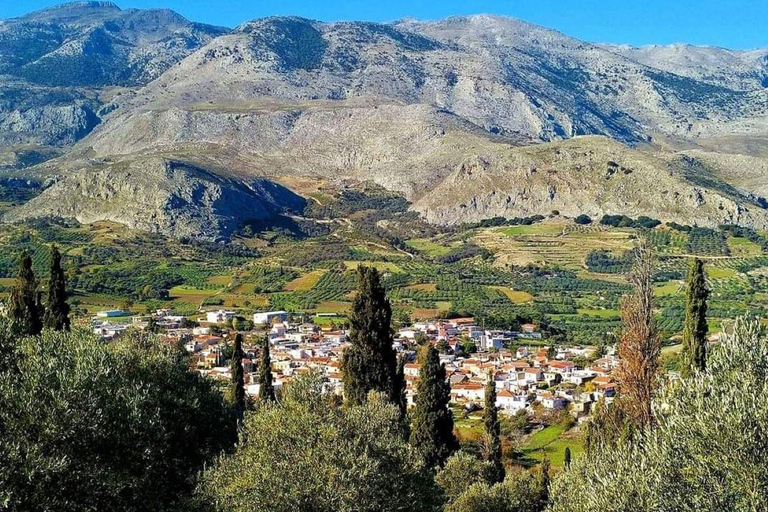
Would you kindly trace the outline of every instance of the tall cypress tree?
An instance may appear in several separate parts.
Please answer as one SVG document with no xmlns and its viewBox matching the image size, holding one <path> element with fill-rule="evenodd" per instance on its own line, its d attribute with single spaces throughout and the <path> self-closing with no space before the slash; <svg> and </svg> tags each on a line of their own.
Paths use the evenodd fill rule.
<svg viewBox="0 0 768 512">
<path fill-rule="evenodd" d="M 493 464 L 493 480 L 496 482 L 503 482 L 505 475 L 505 471 L 502 459 L 502 445 L 500 435 L 500 425 L 496 403 L 497 394 L 493 374 L 488 374 L 488 381 L 485 388 L 484 424 L 486 437 L 485 458 Z"/>
<path fill-rule="evenodd" d="M 407 412 L 407 408 L 406 385 L 404 369 L 405 369 L 406 359 L 405 357 L 399 357 L 397 360 L 397 364 L 395 378 L 395 382 L 396 390 L 395 394 L 397 398 L 396 404 L 400 411 L 400 415 L 402 419 L 405 419 Z"/>
<path fill-rule="evenodd" d="M 572 457 L 570 447 L 566 446 L 564 453 L 564 467 L 566 470 L 570 469 L 571 461 Z"/>
<path fill-rule="evenodd" d="M 393 335 L 391 327 L 392 312 L 390 303 L 387 299 L 376 268 L 360 266 L 358 270 L 358 279 L 357 292 L 354 300 L 350 317 L 350 346 L 345 350 L 342 360 L 342 368 L 345 398 L 352 404 L 360 404 L 365 401 L 370 391 L 384 392 L 394 404 L 399 402 L 400 385 L 397 381 L 396 356 L 393 346 Z"/>
<path fill-rule="evenodd" d="M 70 308 L 66 296 L 66 290 L 65 275 L 61 263 L 61 255 L 57 247 L 53 246 L 51 257 L 50 276 L 48 286 L 48 293 L 46 307 L 43 324 L 45 328 L 60 331 L 68 331 L 70 328 L 70 317 L 69 319 Z"/>
<path fill-rule="evenodd" d="M 686 292 L 686 311 L 683 337 L 681 375 L 688 378 L 696 369 L 702 371 L 706 369 L 706 350 L 708 327 L 706 316 L 709 291 L 707 287 L 702 260 L 697 258 L 691 263 L 687 277 Z"/>
<path fill-rule="evenodd" d="M 413 415 L 413 422 L 410 437 L 410 442 L 430 467 L 441 467 L 447 459 L 458 447 L 458 443 L 453 433 L 454 424 L 451 410 L 448 406 L 450 397 L 450 387 L 446 379 L 445 367 L 440 363 L 437 350 L 430 345 L 416 385 L 416 405 Z"/>
<path fill-rule="evenodd" d="M 14 323 L 15 330 L 21 335 L 38 335 L 42 330 L 42 321 L 43 309 L 37 289 L 38 284 L 32 266 L 32 260 L 29 254 L 25 251 L 21 257 L 18 276 L 14 287 L 11 293 L 10 315 Z"/>
<path fill-rule="evenodd" d="M 246 407 L 245 378 L 242 362 L 244 356 L 243 345 L 243 338 L 242 334 L 238 333 L 235 338 L 234 345 L 234 349 L 230 365 L 231 381 L 231 391 L 232 401 L 235 408 L 235 411 L 239 418 L 242 418 Z"/>
<path fill-rule="evenodd" d="M 274 402 L 276 398 L 272 378 L 272 369 L 270 351 L 270 342 L 268 336 L 263 336 L 261 356 L 259 363 L 258 377 L 259 385 L 259 397 L 261 401 L 269 401 Z"/>
</svg>

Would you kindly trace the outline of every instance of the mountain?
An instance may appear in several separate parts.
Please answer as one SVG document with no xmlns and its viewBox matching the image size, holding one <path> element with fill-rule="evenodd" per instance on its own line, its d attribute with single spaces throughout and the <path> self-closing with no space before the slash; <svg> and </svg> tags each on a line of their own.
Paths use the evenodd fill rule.
<svg viewBox="0 0 768 512">
<path fill-rule="evenodd" d="M 137 180 L 157 180 L 157 174 L 126 172 L 134 165 L 144 168 L 147 162 L 175 162 L 244 186 L 256 178 L 290 187 L 301 177 L 332 186 L 352 180 L 371 181 L 406 196 L 421 215 L 432 223 L 453 224 L 497 216 L 514 217 L 558 211 L 565 215 L 618 213 L 700 225 L 732 223 L 768 228 L 768 213 L 760 182 L 765 166 L 753 166 L 768 155 L 768 90 L 765 85 L 767 51 L 742 52 L 685 46 L 637 48 L 592 44 L 514 19 L 482 15 L 431 22 L 404 20 L 389 24 L 361 22 L 325 23 L 288 16 L 255 20 L 226 32 L 193 24 L 168 11 L 122 11 L 110 4 L 71 4 L 4 23 L 48 23 L 80 33 L 76 48 L 89 48 L 86 35 L 111 28 L 132 50 L 119 53 L 120 73 L 111 73 L 113 59 L 93 54 L 103 84 L 128 86 L 119 90 L 102 89 L 92 97 L 93 84 L 69 85 L 84 96 L 57 99 L 59 110 L 88 104 L 95 117 L 59 112 L 71 116 L 70 130 L 58 137 L 59 144 L 72 142 L 60 156 L 29 169 L 35 176 L 54 176 L 57 184 L 8 218 L 67 212 L 81 219 L 109 218 L 111 205 L 97 206 L 101 194 L 58 208 L 49 205 L 84 185 L 101 191 L 117 183 L 126 198 Z M 128 225 L 175 234 L 170 215 L 152 215 L 154 207 L 137 209 Z M 192 29 L 203 34 L 179 54 L 158 42 Z M 33 126 L 48 123 L 44 116 L 9 125 L 41 137 Z M 186 208 L 201 206 L 209 225 L 219 212 L 193 201 Z M 292 208 L 282 194 L 269 211 Z M 14 80 L 33 80 L 26 71 L 16 71 Z M 33 95 L 8 102 L 35 104 Z M 64 44 L 44 54 L 56 58 Z M 139 48 L 152 59 L 136 60 Z M 12 130 L 0 123 L 0 137 Z M 66 73 L 46 79 L 66 81 Z M 132 68 L 131 61 L 154 64 Z M 227 227 L 238 218 L 225 215 Z"/>
<path fill-rule="evenodd" d="M 178 14 L 168 10 L 121 9 L 111 2 L 74 2 L 0 22 L 0 141 L 5 144 L 34 142 L 46 145 L 70 144 L 90 132 L 100 121 L 100 107 L 103 102 L 102 91 L 108 87 L 133 87 L 143 85 L 156 78 L 173 65 L 227 30 L 222 28 L 190 22 Z"/>
</svg>

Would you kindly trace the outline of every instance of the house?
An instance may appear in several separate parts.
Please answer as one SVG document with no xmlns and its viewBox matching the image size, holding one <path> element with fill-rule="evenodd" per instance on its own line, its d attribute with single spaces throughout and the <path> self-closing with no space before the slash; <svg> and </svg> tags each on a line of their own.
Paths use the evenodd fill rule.
<svg viewBox="0 0 768 512">
<path fill-rule="evenodd" d="M 496 406 L 503 412 L 514 413 L 527 407 L 527 396 L 522 394 L 515 394 L 507 390 L 502 390 L 497 395 Z"/>
<path fill-rule="evenodd" d="M 525 382 L 529 384 L 536 384 L 540 382 L 544 381 L 544 371 L 540 368 L 527 368 L 524 370 L 525 378 Z"/>
<path fill-rule="evenodd" d="M 411 376 L 415 378 L 418 377 L 421 365 L 416 363 L 408 363 L 404 365 L 404 375 Z"/>
<path fill-rule="evenodd" d="M 268 312 L 264 312 L 256 313 L 253 316 L 253 320 L 254 324 L 259 325 L 270 324 L 277 319 L 280 322 L 285 322 L 288 318 L 288 313 L 284 311 L 272 311 Z"/>
<path fill-rule="evenodd" d="M 223 323 L 230 320 L 236 316 L 235 312 L 233 311 L 217 310 L 219 311 L 211 311 L 206 313 L 206 320 L 208 323 L 215 324 Z"/>
<path fill-rule="evenodd" d="M 541 403 L 544 408 L 554 410 L 565 408 L 568 402 L 564 397 L 554 395 L 554 394 L 546 392 L 539 395 L 537 399 Z"/>
<path fill-rule="evenodd" d="M 462 400 L 473 402 L 482 402 L 485 396 L 483 384 L 478 382 L 463 382 L 454 385 L 451 390 L 451 399 L 455 401 Z"/>
</svg>

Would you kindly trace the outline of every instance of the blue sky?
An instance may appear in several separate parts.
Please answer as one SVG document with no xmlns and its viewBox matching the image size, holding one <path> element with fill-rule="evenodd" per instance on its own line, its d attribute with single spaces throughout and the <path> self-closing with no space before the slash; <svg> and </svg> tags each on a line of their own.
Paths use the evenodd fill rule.
<svg viewBox="0 0 768 512">
<path fill-rule="evenodd" d="M 534 23 L 559 30 L 569 35 L 588 41 L 632 44 L 637 45 L 683 42 L 700 45 L 711 45 L 737 49 L 746 49 L 768 47 L 768 31 L 765 24 L 768 19 L 768 0 L 473 0 L 214 0 L 123 0 L 116 2 L 122 7 L 169 7 L 193 20 L 233 27 L 246 20 L 265 16 L 290 14 L 327 21 L 348 20 L 390 21 L 406 17 L 437 19 L 453 15 L 488 13 L 512 16 Z M 0 18 L 19 16 L 29 11 L 61 3 L 54 0 L 0 0 Z"/>
</svg>

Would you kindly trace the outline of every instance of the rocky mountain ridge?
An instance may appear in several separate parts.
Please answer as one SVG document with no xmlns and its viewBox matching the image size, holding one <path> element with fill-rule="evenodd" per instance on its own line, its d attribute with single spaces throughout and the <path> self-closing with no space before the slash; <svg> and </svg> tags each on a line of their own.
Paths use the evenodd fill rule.
<svg viewBox="0 0 768 512">
<path fill-rule="evenodd" d="M 64 197 L 86 185 L 102 190 L 114 182 L 126 184 L 144 174 L 124 175 L 133 162 L 172 161 L 224 177 L 226 188 L 258 178 L 290 187 L 293 180 L 306 177 L 329 183 L 346 180 L 371 181 L 405 195 L 430 222 L 452 224 L 498 216 L 515 217 L 558 210 L 566 215 L 617 213 L 648 216 L 691 224 L 737 223 L 768 228 L 760 180 L 762 165 L 745 170 L 731 168 L 731 162 L 755 164 L 768 155 L 767 52 L 743 52 L 693 47 L 632 48 L 588 43 L 514 19 L 481 15 L 428 22 L 405 20 L 390 24 L 359 22 L 326 23 L 292 17 L 262 18 L 218 34 L 207 32 L 181 53 L 157 51 L 162 56 L 141 62 L 160 62 L 166 69 L 143 86 L 121 89 L 78 100 L 93 103 L 94 116 L 72 116 L 72 129 L 58 137 L 60 145 L 77 141 L 64 155 L 34 167 L 31 172 L 60 178 L 55 186 L 8 218 L 50 214 L 51 201 L 64 201 L 75 217 L 87 219 L 110 216 L 111 205 L 97 206 L 98 193 L 80 211 Z M 155 19 L 153 28 L 124 39 L 154 55 L 160 33 L 173 40 L 196 26 L 168 12 L 130 12 L 118 19 Z M 26 23 L 38 23 L 37 17 L 86 26 L 92 35 L 101 18 L 121 14 L 116 6 L 82 3 L 28 17 Z M 142 210 L 126 215 L 125 224 L 179 235 L 175 222 L 159 204 L 143 203 Z M 34 125 L 52 123 L 39 116 L 18 114 L 12 128 L 40 137 Z M 124 84 L 151 79 L 156 67 L 147 65 Z M 207 220 L 215 218 L 217 210 L 202 206 Z M 0 123 L 0 139 L 12 129 Z M 120 185 L 125 197 L 134 189 Z M 272 212 L 289 206 L 274 203 Z M 123 20 L 120 31 L 130 31 Z"/>
</svg>

